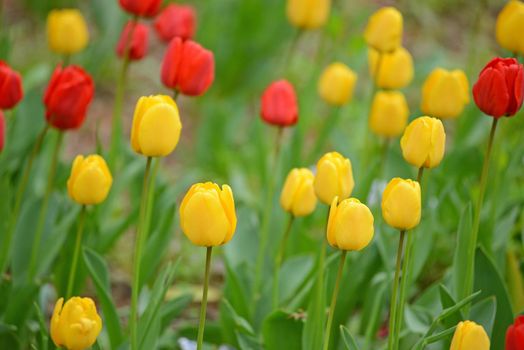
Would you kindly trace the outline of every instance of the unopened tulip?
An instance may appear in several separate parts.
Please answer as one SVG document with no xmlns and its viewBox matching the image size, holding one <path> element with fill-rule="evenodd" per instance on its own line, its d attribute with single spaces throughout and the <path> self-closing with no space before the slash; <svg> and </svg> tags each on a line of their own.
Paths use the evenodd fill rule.
<svg viewBox="0 0 524 350">
<path fill-rule="evenodd" d="M 89 34 L 86 22 L 81 12 L 75 9 L 64 9 L 60 10 L 53 10 L 48 14 L 47 21 L 47 39 L 50 50 L 58 54 L 65 55 L 70 55 L 81 51 L 87 46 L 89 38 Z"/>
<path fill-rule="evenodd" d="M 134 114 L 131 133 L 131 142 L 132 148 L 138 153 L 150 157 L 160 157 L 169 155 L 174 150 L 178 143 L 182 127 L 180 119 L 177 105 L 172 98 L 166 95 L 142 96 L 137 103 Z"/>
<path fill-rule="evenodd" d="M 0 109 L 6 110 L 15 107 L 18 103 L 23 97 L 22 80 L 20 74 L 4 62 L 0 60 Z"/>
<path fill-rule="evenodd" d="M 400 230 L 409 230 L 415 227 L 419 224 L 421 216 L 421 192 L 419 183 L 408 179 L 393 178 L 387 185 L 383 193 L 382 201 L 381 205 L 383 218 L 388 225 Z"/>
<path fill-rule="evenodd" d="M 421 108 L 423 113 L 435 117 L 445 119 L 456 118 L 461 114 L 466 104 L 469 104 L 469 84 L 465 73 L 461 70 L 456 70 L 450 71 L 440 68 L 436 68 L 430 74 L 425 81 L 422 88 L 422 97 Z"/>
<path fill-rule="evenodd" d="M 524 29 L 524 2 L 515 0 L 509 0 L 497 17 L 496 26 L 496 38 L 500 46 L 514 53 L 524 54 Z"/>
<path fill-rule="evenodd" d="M 329 16 L 331 5 L 331 0 L 287 0 L 287 8 L 286 12 L 289 22 L 294 26 L 301 29 L 314 29 L 323 26 L 326 22 Z"/>
<path fill-rule="evenodd" d="M 372 102 L 369 118 L 369 124 L 370 128 L 376 135 L 386 137 L 395 137 L 401 135 L 406 126 L 409 114 L 409 108 L 407 102 L 403 93 L 398 91 L 378 91 L 375 95 Z"/>
<path fill-rule="evenodd" d="M 74 201 L 82 205 L 92 205 L 101 203 L 106 199 L 112 184 L 112 177 L 105 161 L 100 155 L 90 155 L 85 158 L 79 154 L 74 160 L 70 176 L 67 182 L 67 186 L 69 195 Z"/>
<path fill-rule="evenodd" d="M 379 52 L 370 48 L 368 51 L 368 60 L 370 75 L 372 76 L 377 87 L 387 89 L 400 89 L 410 84 L 414 75 L 413 60 L 411 55 L 404 47 L 400 47 L 394 51 L 387 53 L 382 53 L 379 58 Z M 376 72 L 378 69 L 378 77 Z"/>
<path fill-rule="evenodd" d="M 160 9 L 161 3 L 162 5 L 162 0 L 119 0 L 120 6 L 127 12 L 131 14 L 136 16 L 147 17 L 151 17 L 156 15 Z"/>
<path fill-rule="evenodd" d="M 398 10 L 393 7 L 383 7 L 370 16 L 364 33 L 364 37 L 368 45 L 369 46 L 381 52 L 390 52 L 399 48 L 402 42 L 403 28 L 403 20 L 402 15 Z"/>
<path fill-rule="evenodd" d="M 0 109 L 0 153 L 2 152 L 5 144 L 5 130 L 6 132 L 5 120 L 3 112 Z"/>
<path fill-rule="evenodd" d="M 313 185 L 314 179 L 313 173 L 308 168 L 294 168 L 288 175 L 284 184 L 280 198 L 280 202 L 283 209 L 296 217 L 309 215 L 314 211 L 317 203 L 317 199 L 315 193 Z"/>
<path fill-rule="evenodd" d="M 148 49 L 148 35 L 149 30 L 147 26 L 141 23 L 130 21 L 125 25 L 120 38 L 117 45 L 116 50 L 118 56 L 122 58 L 124 57 L 127 51 L 130 60 L 139 60 L 143 58 L 146 54 Z"/>
<path fill-rule="evenodd" d="M 270 84 L 263 93 L 261 100 L 261 116 L 262 120 L 269 124 L 282 127 L 294 125 L 298 120 L 298 106 L 297 97 L 293 85 L 286 80 L 279 80 Z"/>
<path fill-rule="evenodd" d="M 407 162 L 416 167 L 433 168 L 439 165 L 444 156 L 445 148 L 445 141 L 446 137 L 444 127 L 440 119 L 424 116 L 412 121 L 407 127 L 401 139 L 401 146 L 403 157 Z"/>
<path fill-rule="evenodd" d="M 490 340 L 483 327 L 471 321 L 465 321 L 458 324 L 453 337 L 451 345 L 450 350 L 490 350 Z"/>
<path fill-rule="evenodd" d="M 331 64 L 325 69 L 320 78 L 318 85 L 318 92 L 322 99 L 327 103 L 336 106 L 341 106 L 347 103 L 351 100 L 357 79 L 357 74 L 343 63 L 337 62 Z"/>
<path fill-rule="evenodd" d="M 330 205 L 335 197 L 340 201 L 349 197 L 351 194 L 354 187 L 354 182 L 351 163 L 349 159 L 343 157 L 339 152 L 330 152 L 323 155 L 318 161 L 314 183 L 315 192 L 318 198 L 325 204 Z"/>
<path fill-rule="evenodd" d="M 50 324 L 50 332 L 52 340 L 57 347 L 62 347 L 68 350 L 82 350 L 90 348 L 95 342 L 102 328 L 102 320 L 98 314 L 93 300 L 89 298 L 72 297 L 64 303 L 64 299 L 60 298 L 57 302 L 54 309 Z"/>
<path fill-rule="evenodd" d="M 231 240 L 235 232 L 237 221 L 233 194 L 231 188 L 227 185 L 223 185 L 221 189 L 216 183 L 207 182 L 194 184 L 186 194 L 180 206 L 180 216 L 181 226 L 184 233 L 192 243 L 198 246 L 210 247 L 224 244 Z"/>
<path fill-rule="evenodd" d="M 510 325 L 506 333 L 506 341 L 505 350 L 524 350 L 524 316 L 523 315 L 516 317 L 514 324 Z"/>
<path fill-rule="evenodd" d="M 179 37 L 184 40 L 190 39 L 194 36 L 196 24 L 196 14 L 194 8 L 189 5 L 170 4 L 157 16 L 154 22 L 154 27 L 160 39 L 166 42 L 170 42 L 175 37 Z"/>
</svg>

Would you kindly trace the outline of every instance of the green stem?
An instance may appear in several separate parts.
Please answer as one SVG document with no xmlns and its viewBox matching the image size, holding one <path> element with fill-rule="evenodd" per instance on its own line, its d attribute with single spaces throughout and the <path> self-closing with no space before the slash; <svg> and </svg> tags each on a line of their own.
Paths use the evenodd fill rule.
<svg viewBox="0 0 524 350">
<path fill-rule="evenodd" d="M 335 309 L 341 281 L 344 266 L 347 253 L 344 249 L 341 253 L 341 257 L 338 269 L 335 285 L 330 306 L 326 328 L 323 349 L 328 350 L 329 348 L 329 343 L 331 330 Z"/>
<path fill-rule="evenodd" d="M 398 305 L 397 298 L 399 283 L 399 278 L 404 245 L 405 231 L 401 229 L 400 234 L 399 243 L 397 251 L 396 265 L 393 288 L 392 293 L 390 304 L 389 334 L 388 339 L 388 350 L 397 350 L 394 346 L 395 333 L 398 331 L 395 327 L 395 322 L 397 313 L 397 309 Z"/>
<path fill-rule="evenodd" d="M 86 215 L 86 207 L 87 206 L 83 205 L 79 217 L 79 222 L 76 237 L 75 246 L 71 268 L 69 276 L 68 281 L 66 296 L 65 300 L 68 300 L 72 295 L 76 273 L 77 268 L 78 260 L 80 253 L 82 240 Z"/>
<path fill-rule="evenodd" d="M 283 68 L 283 74 L 284 76 L 287 71 L 292 57 L 299 40 L 303 32 L 303 30 L 301 29 L 297 29 L 299 30 L 296 30 L 293 36 L 287 51 L 284 57 Z"/>
<path fill-rule="evenodd" d="M 70 57 L 72 57 L 68 54 L 67 54 L 63 56 L 63 60 L 62 65 L 63 63 L 63 67 L 67 67 L 70 63 Z"/>
<path fill-rule="evenodd" d="M 176 103 L 178 97 L 180 93 L 180 91 L 176 89 L 174 90 L 173 91 L 173 99 Z"/>
<path fill-rule="evenodd" d="M 387 161 L 391 139 L 387 137 L 383 140 L 383 144 L 381 150 L 381 154 L 379 167 L 378 178 L 382 178 L 384 172 L 385 166 L 385 164 Z"/>
<path fill-rule="evenodd" d="M 273 282 L 273 307 L 274 309 L 278 308 L 279 300 L 279 274 L 281 265 L 283 261 L 286 247 L 288 238 L 291 231 L 292 225 L 294 221 L 294 215 L 290 214 L 289 218 L 283 237 L 281 241 L 280 246 L 275 262 Z"/>
<path fill-rule="evenodd" d="M 211 260 L 212 252 L 212 247 L 207 247 L 206 256 L 205 274 L 204 281 L 203 292 L 201 304 L 200 316 L 198 332 L 197 343 L 197 350 L 201 350 L 203 346 L 203 342 L 205 326 L 206 317 L 207 299 L 209 283 L 210 271 Z"/>
<path fill-rule="evenodd" d="M 333 130 L 338 124 L 341 115 L 342 107 L 336 107 L 338 108 L 333 108 L 331 113 L 333 117 L 324 118 L 320 133 L 319 133 L 311 155 L 311 161 L 314 161 L 319 155 L 325 146 L 326 142 Z"/>
<path fill-rule="evenodd" d="M 371 109 L 374 97 L 378 89 L 377 83 L 379 76 L 380 71 L 382 64 L 384 54 L 378 50 L 378 56 L 375 65 L 372 70 L 371 78 L 371 82 L 369 102 L 369 112 Z M 369 153 L 372 148 L 371 143 L 370 132 L 367 121 L 364 125 L 364 143 L 362 151 L 362 156 L 361 162 L 365 171 L 369 164 Z"/>
</svg>

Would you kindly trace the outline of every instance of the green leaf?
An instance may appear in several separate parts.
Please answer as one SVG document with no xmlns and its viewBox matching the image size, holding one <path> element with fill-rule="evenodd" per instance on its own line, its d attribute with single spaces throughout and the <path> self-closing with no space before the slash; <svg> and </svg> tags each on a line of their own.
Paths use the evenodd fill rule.
<svg viewBox="0 0 524 350">
<path fill-rule="evenodd" d="M 466 285 L 465 281 L 466 279 L 466 271 L 468 263 L 468 258 L 467 254 L 472 228 L 472 208 L 471 203 L 468 203 L 461 216 L 457 233 L 457 240 L 452 271 L 454 292 L 458 300 L 467 297 Z"/>
<path fill-rule="evenodd" d="M 47 332 L 46 322 L 45 322 L 43 314 L 39 306 L 35 301 L 33 304 L 36 312 L 39 325 L 40 340 L 41 346 L 38 348 L 42 350 L 47 350 L 48 348 L 48 344 L 49 338 Z"/>
<path fill-rule="evenodd" d="M 452 307 L 457 304 L 447 287 L 440 283 L 439 288 L 440 298 L 443 311 L 444 310 Z M 465 319 L 459 309 L 457 312 L 452 314 L 447 318 L 442 320 L 443 325 L 447 328 L 450 328 L 457 325 L 461 321 Z"/>
<path fill-rule="evenodd" d="M 286 260 L 282 266 L 279 279 L 280 293 L 279 300 L 286 300 L 297 294 L 297 290 L 306 279 L 314 266 L 314 262 L 312 256 L 293 256 Z"/>
<path fill-rule="evenodd" d="M 280 310 L 277 310 L 272 313 L 263 321 L 262 332 L 264 340 L 265 349 L 270 350 L 279 350 L 283 349 L 290 350 L 302 350 L 302 345 L 301 341 L 302 337 L 302 331 L 304 327 L 304 324 L 302 320 L 294 315 Z"/>
<path fill-rule="evenodd" d="M 350 332 L 349 329 L 342 325 L 340 327 L 341 336 L 343 340 L 345 347 L 346 350 L 360 350 L 360 349 Z"/>
<path fill-rule="evenodd" d="M 176 317 L 178 317 L 182 312 L 184 310 L 189 306 L 193 299 L 193 297 L 191 294 L 187 293 L 167 302 L 162 306 L 161 321 L 161 329 L 164 329 L 170 325 Z"/>
<path fill-rule="evenodd" d="M 492 337 L 492 332 L 496 314 L 496 301 L 495 297 L 489 297 L 475 304 L 471 309 L 471 314 L 469 318 L 477 323 L 483 327 L 490 338 Z"/>
</svg>

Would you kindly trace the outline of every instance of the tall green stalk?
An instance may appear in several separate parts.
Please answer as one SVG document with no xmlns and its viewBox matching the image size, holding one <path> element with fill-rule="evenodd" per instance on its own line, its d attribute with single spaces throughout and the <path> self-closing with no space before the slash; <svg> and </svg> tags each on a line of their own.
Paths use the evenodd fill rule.
<svg viewBox="0 0 524 350">
<path fill-rule="evenodd" d="M 80 253 L 82 242 L 84 227 L 86 216 L 86 207 L 84 204 L 79 215 L 79 220 L 76 237 L 72 263 L 67 285 L 66 298 L 64 299 L 68 300 L 72 295 L 76 273 L 77 268 L 78 260 Z"/>
<path fill-rule="evenodd" d="M 328 350 L 329 348 L 330 335 L 337 299 L 339 293 L 340 283 L 342 276 L 344 266 L 347 253 L 348 252 L 342 249 L 341 257 L 338 269 L 335 285 L 330 306 L 326 328 L 324 338 L 324 343 L 323 350 Z"/>
<path fill-rule="evenodd" d="M 294 220 L 294 215 L 290 214 L 288 222 L 285 229 L 283 237 L 281 241 L 279 251 L 276 258 L 275 263 L 273 281 L 273 309 L 278 308 L 279 288 L 279 274 L 280 270 L 283 260 L 287 243 L 291 230 Z"/>
<path fill-rule="evenodd" d="M 204 333 L 205 327 L 206 316 L 207 300 L 209 283 L 210 275 L 210 270 L 212 251 L 212 247 L 207 247 L 206 254 L 206 258 L 205 273 L 203 291 L 202 299 L 201 304 L 200 316 L 198 332 L 197 341 L 197 350 L 201 350 L 203 346 Z"/>
<path fill-rule="evenodd" d="M 401 268 L 401 264 L 404 246 L 405 233 L 404 229 L 400 231 L 399 243 L 397 251 L 396 265 L 394 277 L 394 281 L 391 299 L 390 302 L 389 334 L 388 339 L 388 350 L 397 350 L 394 346 L 395 335 L 397 331 L 395 322 L 397 318 L 398 302 L 397 297 L 398 293 L 399 281 L 399 277 Z"/>
</svg>

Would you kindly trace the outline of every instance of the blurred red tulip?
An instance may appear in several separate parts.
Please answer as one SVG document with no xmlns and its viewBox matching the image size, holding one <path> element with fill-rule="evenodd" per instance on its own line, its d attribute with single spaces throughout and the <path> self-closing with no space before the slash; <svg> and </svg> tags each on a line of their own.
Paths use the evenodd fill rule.
<svg viewBox="0 0 524 350">
<path fill-rule="evenodd" d="M 262 96 L 261 107 L 261 116 L 264 121 L 270 124 L 280 126 L 290 126 L 295 124 L 298 119 L 298 109 L 296 93 L 293 86 L 286 80 L 280 80 L 274 82 L 267 87 Z"/>
<path fill-rule="evenodd" d="M 194 36 L 196 21 L 196 14 L 194 8 L 188 5 L 184 5 L 170 4 L 157 16 L 154 22 L 154 27 L 161 40 L 168 42 L 175 37 L 179 37 L 185 40 L 190 39 Z"/>
<path fill-rule="evenodd" d="M 137 16 L 146 17 L 150 17 L 155 16 L 158 12 L 161 6 L 162 0 L 119 0 L 120 5 L 123 9 L 129 13 Z"/>
<path fill-rule="evenodd" d="M 128 51 L 130 60 L 139 60 L 143 58 L 147 52 L 148 46 L 148 38 L 149 30 L 147 26 L 143 24 L 139 23 L 134 23 L 133 21 L 129 21 L 125 26 L 123 30 L 116 49 L 117 55 L 122 58 L 124 57 L 126 50 Z M 132 31 L 132 38 L 130 35 Z"/>
<path fill-rule="evenodd" d="M 514 58 L 501 58 L 497 57 L 490 61 L 481 72 L 478 79 L 473 88 L 473 94 L 475 102 L 481 111 L 486 114 L 498 118 L 504 116 L 512 116 L 516 114 L 522 105 L 524 97 L 524 70 L 522 65 Z"/>
<path fill-rule="evenodd" d="M 94 92 L 94 84 L 92 78 L 80 67 L 73 65 L 63 68 L 59 65 L 54 71 L 44 95 L 44 103 L 46 107 L 46 118 L 49 124 L 56 128 L 61 130 L 74 129 L 80 127 L 85 119 L 86 113 L 89 105 L 92 100 Z"/>
<path fill-rule="evenodd" d="M 524 316 L 520 316 L 515 320 L 514 324 L 509 327 L 506 333 L 506 345 L 505 350 L 524 350 Z"/>
<path fill-rule="evenodd" d="M 6 130 L 5 124 L 5 120 L 3 112 L 0 109 L 0 153 L 1 153 L 4 147 L 5 141 L 5 128 Z"/>
<path fill-rule="evenodd" d="M 200 95 L 207 91 L 214 79 L 214 56 L 212 52 L 204 48 L 196 42 L 189 40 L 184 42 L 180 37 L 176 37 L 170 42 L 163 59 L 161 77 L 163 84 L 169 88 L 174 89 L 185 95 L 194 96 Z"/>
<path fill-rule="evenodd" d="M 15 71 L 4 62 L 0 60 L 0 109 L 11 109 L 22 99 L 23 95 L 22 82 L 21 77 L 19 73 Z"/>
</svg>

